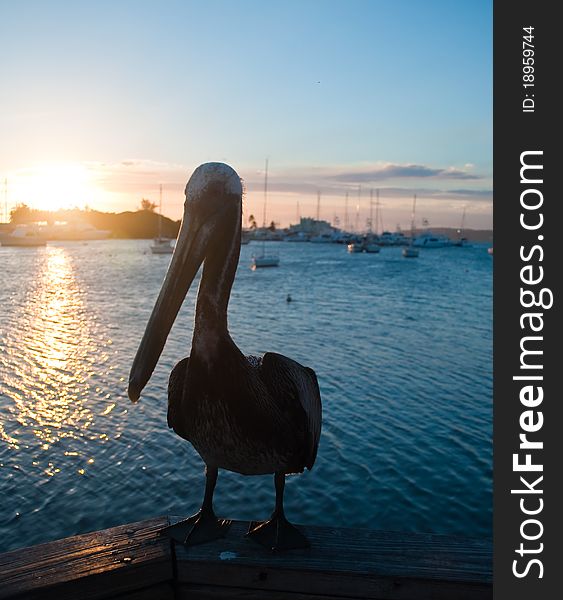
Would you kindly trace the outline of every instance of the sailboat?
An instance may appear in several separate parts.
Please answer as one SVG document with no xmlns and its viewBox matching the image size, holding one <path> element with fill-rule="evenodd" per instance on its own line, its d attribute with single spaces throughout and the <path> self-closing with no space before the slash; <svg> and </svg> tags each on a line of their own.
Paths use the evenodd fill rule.
<svg viewBox="0 0 563 600">
<path fill-rule="evenodd" d="M 356 234 L 352 238 L 347 245 L 347 249 L 349 253 L 362 253 L 364 250 L 364 244 L 362 238 L 357 234 L 359 227 L 359 215 L 361 196 L 361 184 L 358 188 L 358 199 L 356 207 L 356 212 L 355 227 L 354 227 Z"/>
<path fill-rule="evenodd" d="M 377 230 L 379 211 L 379 190 L 376 190 L 377 197 L 376 206 L 376 223 L 375 234 L 373 228 L 373 190 L 370 190 L 370 210 L 369 231 L 364 241 L 364 251 L 368 253 L 380 253 L 380 247 L 377 241 Z"/>
<path fill-rule="evenodd" d="M 266 254 L 265 249 L 265 239 L 263 239 L 262 244 L 261 253 L 257 256 L 253 256 L 252 259 L 251 269 L 255 270 L 258 268 L 271 267 L 275 267 L 279 266 L 279 256 L 276 254 Z M 267 188 L 268 178 L 268 159 L 266 159 L 265 164 L 264 194 L 263 217 L 263 222 L 262 229 L 265 237 L 266 225 Z"/>
<path fill-rule="evenodd" d="M 162 236 L 162 185 L 160 185 L 159 198 L 158 232 L 158 236 L 154 238 L 151 247 L 151 252 L 154 254 L 172 254 L 174 250 L 174 246 L 172 244 L 172 239 Z"/>
<path fill-rule="evenodd" d="M 471 247 L 471 245 L 467 238 L 463 236 L 463 232 L 465 221 L 466 208 L 464 205 L 461 221 L 460 227 L 458 231 L 460 237 L 456 240 L 451 241 L 450 244 L 451 246 L 462 247 Z"/>
<path fill-rule="evenodd" d="M 414 235 L 414 222 L 415 218 L 416 198 L 416 193 L 413 200 L 413 205 L 411 219 L 411 232 L 410 241 L 409 245 L 403 248 L 402 253 L 404 257 L 409 258 L 415 258 L 419 256 L 419 250 L 413 247 Z"/>
</svg>

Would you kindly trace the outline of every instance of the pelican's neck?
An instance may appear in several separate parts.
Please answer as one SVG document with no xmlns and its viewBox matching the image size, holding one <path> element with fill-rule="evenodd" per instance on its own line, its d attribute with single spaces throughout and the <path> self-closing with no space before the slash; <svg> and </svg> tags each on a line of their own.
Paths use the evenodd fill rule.
<svg viewBox="0 0 563 600">
<path fill-rule="evenodd" d="M 237 266 L 239 259 L 241 240 L 241 210 L 237 212 L 236 224 L 230 218 L 220 224 L 212 233 L 213 238 L 209 240 L 207 253 L 197 299 L 193 346 L 204 345 L 206 354 L 211 351 L 210 343 L 218 340 L 219 336 L 228 334 L 227 319 L 228 304 Z"/>
</svg>

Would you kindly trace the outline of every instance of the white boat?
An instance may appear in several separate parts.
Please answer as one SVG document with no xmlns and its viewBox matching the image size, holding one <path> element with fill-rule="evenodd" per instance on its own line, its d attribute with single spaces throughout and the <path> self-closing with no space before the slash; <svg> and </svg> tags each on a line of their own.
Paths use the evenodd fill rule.
<svg viewBox="0 0 563 600">
<path fill-rule="evenodd" d="M 379 239 L 378 241 L 380 246 L 403 246 L 409 244 L 409 240 L 402 232 L 398 231 L 393 233 L 388 231 L 384 231 L 379 235 Z"/>
<path fill-rule="evenodd" d="M 410 258 L 415 258 L 419 256 L 419 252 L 418 249 L 417 249 L 412 246 L 407 246 L 402 249 L 402 253 L 403 257 Z"/>
<path fill-rule="evenodd" d="M 403 257 L 408 258 L 415 258 L 419 256 L 419 252 L 417 248 L 414 247 L 414 226 L 415 220 L 416 198 L 416 193 L 413 199 L 413 205 L 411 217 L 411 233 L 409 245 L 405 247 L 403 247 L 402 252 Z"/>
<path fill-rule="evenodd" d="M 347 244 L 347 249 L 349 253 L 359 253 L 363 252 L 364 248 L 363 247 L 363 243 L 359 241 L 354 241 Z"/>
<path fill-rule="evenodd" d="M 31 247 L 46 246 L 46 238 L 43 233 L 36 225 L 24 224 L 20 224 L 8 233 L 4 228 L 0 232 L 0 246 Z M 4 184 L 5 206 L 5 215 L 6 223 L 5 227 L 10 227 L 7 223 L 8 219 L 8 181 L 5 177 Z"/>
<path fill-rule="evenodd" d="M 446 247 L 451 245 L 451 241 L 446 235 L 440 234 L 434 234 L 428 231 L 427 231 L 414 238 L 413 245 L 417 247 L 432 248 L 441 248 Z"/>
<path fill-rule="evenodd" d="M 279 255 L 270 253 L 271 254 L 266 254 L 265 247 L 265 240 L 262 240 L 261 253 L 252 257 L 251 268 L 253 271 L 259 268 L 272 267 L 278 267 L 280 262 Z M 268 172 L 268 159 L 266 159 L 265 164 L 264 195 L 263 218 L 263 223 L 262 230 L 266 231 L 266 216 Z"/>
<path fill-rule="evenodd" d="M 472 245 L 467 238 L 463 237 L 456 240 L 452 240 L 450 243 L 451 246 L 458 247 L 472 247 Z"/>
<path fill-rule="evenodd" d="M 172 244 L 172 240 L 168 238 L 160 238 L 158 237 L 153 239 L 153 242 L 150 248 L 153 254 L 172 254 L 174 250 L 174 246 Z"/>
<path fill-rule="evenodd" d="M 377 190 L 376 215 L 376 222 L 375 233 L 373 230 L 373 190 L 370 190 L 370 208 L 369 229 L 368 234 L 364 236 L 362 243 L 362 248 L 365 253 L 380 253 L 380 247 L 378 243 L 378 235 L 377 235 L 379 219 L 379 190 Z"/>
<path fill-rule="evenodd" d="M 380 247 L 377 243 L 373 242 L 367 242 L 364 244 L 364 248 L 363 248 L 366 253 L 379 253 L 380 251 Z"/>
<path fill-rule="evenodd" d="M 70 222 L 64 222 L 56 223 L 46 229 L 46 235 L 49 240 L 58 241 L 91 241 L 107 239 L 111 236 L 112 231 L 98 229 L 89 223 L 82 221 L 74 221 Z"/>
<path fill-rule="evenodd" d="M 25 225 L 18 225 L 10 234 L 2 234 L 0 238 L 0 244 L 3 246 L 30 247 L 46 246 L 46 239 L 38 228 Z"/>
<path fill-rule="evenodd" d="M 378 238 L 375 234 L 370 234 L 363 237 L 362 244 L 362 250 L 367 253 L 379 253 L 381 249 L 378 243 Z"/>
<path fill-rule="evenodd" d="M 158 232 L 158 236 L 153 239 L 153 243 L 150 247 L 152 254 L 162 255 L 163 254 L 172 254 L 174 250 L 173 241 L 172 239 L 162 236 L 162 214 L 161 210 L 162 200 L 162 185 L 160 185 L 159 198 Z"/>
<path fill-rule="evenodd" d="M 488 252 L 488 254 L 493 255 L 493 247 L 489 247 L 487 250 Z"/>
<path fill-rule="evenodd" d="M 256 256 L 252 257 L 252 261 L 251 268 L 252 270 L 256 270 L 257 268 L 274 267 L 279 266 L 279 257 L 274 255 L 266 255 L 262 256 Z"/>
</svg>

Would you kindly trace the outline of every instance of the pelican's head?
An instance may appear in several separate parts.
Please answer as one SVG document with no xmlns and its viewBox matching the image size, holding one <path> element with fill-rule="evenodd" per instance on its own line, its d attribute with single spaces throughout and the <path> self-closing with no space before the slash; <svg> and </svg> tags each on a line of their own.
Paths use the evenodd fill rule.
<svg viewBox="0 0 563 600">
<path fill-rule="evenodd" d="M 242 193 L 242 188 L 241 179 L 233 168 L 224 163 L 209 162 L 211 163 L 205 163 L 196 168 L 187 183 L 185 189 L 186 202 L 190 202 L 195 203 L 202 200 L 212 189 L 216 198 L 220 195 L 233 195 L 236 197 L 240 197 Z"/>
<path fill-rule="evenodd" d="M 201 165 L 194 171 L 185 188 L 184 213 L 173 256 L 163 284 L 132 366 L 129 379 L 128 394 L 132 401 L 138 401 L 142 390 L 150 378 L 164 347 L 166 340 L 180 307 L 199 268 L 213 244 L 213 240 L 223 239 L 223 228 L 236 226 L 237 220 L 240 227 L 242 199 L 242 186 L 240 178 L 234 169 L 223 163 L 206 163 Z"/>
</svg>

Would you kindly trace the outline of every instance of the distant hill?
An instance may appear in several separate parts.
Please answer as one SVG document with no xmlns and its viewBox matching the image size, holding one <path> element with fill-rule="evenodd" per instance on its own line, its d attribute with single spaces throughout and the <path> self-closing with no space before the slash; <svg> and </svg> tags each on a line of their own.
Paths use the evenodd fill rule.
<svg viewBox="0 0 563 600">
<path fill-rule="evenodd" d="M 89 211 L 85 212 L 83 217 L 85 221 L 97 228 L 112 231 L 112 237 L 118 238 L 149 239 L 158 235 L 159 224 L 158 226 L 159 217 L 156 213 L 146 210 L 140 210 L 133 212 L 129 211 L 121 213 L 106 213 L 95 211 Z M 175 221 L 163 216 L 162 219 L 162 236 L 176 239 L 179 230 L 180 221 Z"/>
<path fill-rule="evenodd" d="M 23 223 L 46 222 L 50 224 L 57 222 L 80 222 L 87 223 L 98 229 L 111 231 L 111 237 L 117 238 L 136 239 L 149 239 L 159 235 L 159 215 L 151 210 L 130 211 L 119 213 L 109 213 L 92 210 L 73 209 L 54 211 L 42 211 L 30 208 L 25 205 L 20 205 L 11 212 L 11 225 L 6 225 L 2 228 L 9 231 L 17 224 Z M 176 239 L 181 221 L 174 221 L 162 215 L 161 230 L 162 236 Z"/>
</svg>

